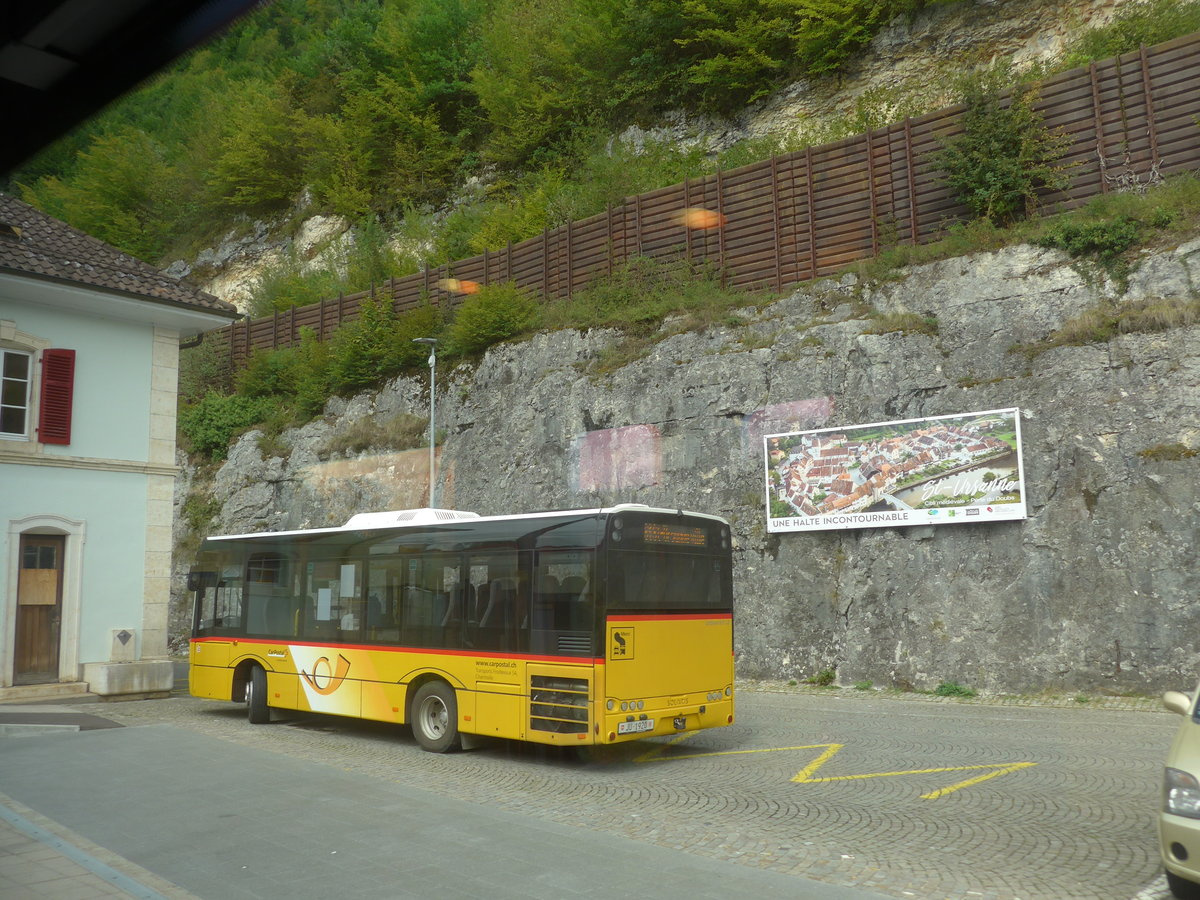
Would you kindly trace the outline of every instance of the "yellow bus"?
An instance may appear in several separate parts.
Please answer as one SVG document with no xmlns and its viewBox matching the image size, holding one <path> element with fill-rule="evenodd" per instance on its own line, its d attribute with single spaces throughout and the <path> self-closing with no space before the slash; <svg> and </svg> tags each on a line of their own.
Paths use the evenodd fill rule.
<svg viewBox="0 0 1200 900">
<path fill-rule="evenodd" d="M 466 512 L 430 509 L 354 515 L 343 527 L 207 538 L 187 582 L 195 600 L 189 675 L 191 695 L 243 703 L 253 724 L 269 721 L 271 709 L 300 710 L 408 724 L 425 750 L 439 752 L 474 744 L 477 735 L 561 745 L 605 744 L 729 725 L 734 721 L 731 538 L 729 524 L 716 516 L 627 504 L 609 508 L 488 517 Z"/>
</svg>

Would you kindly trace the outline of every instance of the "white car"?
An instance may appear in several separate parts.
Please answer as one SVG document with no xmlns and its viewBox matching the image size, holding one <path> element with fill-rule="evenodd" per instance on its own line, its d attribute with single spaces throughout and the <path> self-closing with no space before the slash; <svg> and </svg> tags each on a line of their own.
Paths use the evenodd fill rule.
<svg viewBox="0 0 1200 900">
<path fill-rule="evenodd" d="M 1174 690 L 1163 695 L 1164 707 L 1184 717 L 1167 755 L 1164 777 L 1164 796 L 1159 818 L 1160 849 L 1170 890 L 1175 898 L 1200 898 L 1200 710 L 1196 702 L 1200 695 L 1200 688 L 1191 696 Z"/>
</svg>

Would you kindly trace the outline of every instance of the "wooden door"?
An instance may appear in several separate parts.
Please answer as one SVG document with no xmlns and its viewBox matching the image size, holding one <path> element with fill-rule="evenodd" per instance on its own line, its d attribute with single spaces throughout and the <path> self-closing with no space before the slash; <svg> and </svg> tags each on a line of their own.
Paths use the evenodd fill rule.
<svg viewBox="0 0 1200 900">
<path fill-rule="evenodd" d="M 20 562 L 17 601 L 14 684 L 56 682 L 58 678 L 63 572 L 65 537 L 48 535 L 23 535 L 20 542 Z"/>
</svg>

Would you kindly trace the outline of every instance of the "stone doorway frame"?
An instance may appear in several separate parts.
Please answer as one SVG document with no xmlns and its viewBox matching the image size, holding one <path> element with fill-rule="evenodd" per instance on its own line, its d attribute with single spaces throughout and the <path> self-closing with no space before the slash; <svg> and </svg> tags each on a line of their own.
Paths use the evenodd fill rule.
<svg viewBox="0 0 1200 900">
<path fill-rule="evenodd" d="M 7 532 L 8 544 L 6 602 L 0 622 L 0 687 L 12 687 L 14 675 L 16 620 L 16 599 L 19 574 L 21 536 L 26 535 L 56 535 L 65 537 L 58 677 L 58 682 L 76 682 L 79 678 L 79 632 L 81 615 L 83 548 L 86 538 L 86 523 L 50 514 L 30 516 L 9 521 Z"/>
</svg>

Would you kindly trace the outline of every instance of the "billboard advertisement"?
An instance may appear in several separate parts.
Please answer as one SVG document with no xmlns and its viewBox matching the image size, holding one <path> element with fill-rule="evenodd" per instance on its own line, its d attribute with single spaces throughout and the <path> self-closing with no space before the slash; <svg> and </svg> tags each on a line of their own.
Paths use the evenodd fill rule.
<svg viewBox="0 0 1200 900">
<path fill-rule="evenodd" d="M 782 532 L 989 522 L 1026 519 L 1019 409 L 1005 409 L 764 436 L 768 532 Z"/>
</svg>

